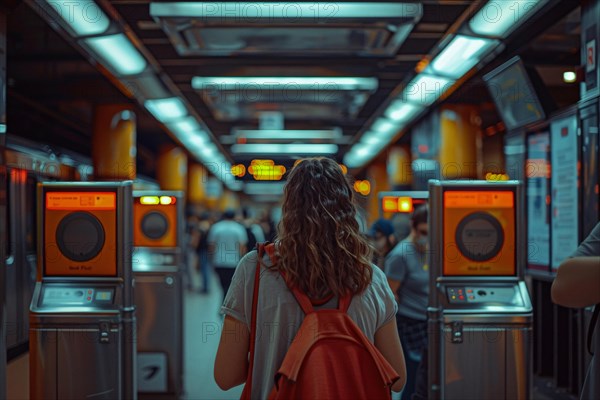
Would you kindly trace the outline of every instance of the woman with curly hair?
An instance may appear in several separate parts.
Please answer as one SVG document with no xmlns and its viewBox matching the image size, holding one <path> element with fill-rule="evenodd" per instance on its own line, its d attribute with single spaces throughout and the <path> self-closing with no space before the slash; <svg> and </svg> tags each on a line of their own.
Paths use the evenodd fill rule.
<svg viewBox="0 0 600 400">
<path fill-rule="evenodd" d="M 283 194 L 282 216 L 275 241 L 276 263 L 266 254 L 261 261 L 256 327 L 256 338 L 253 367 L 251 399 L 266 399 L 274 385 L 274 377 L 304 318 L 304 313 L 288 287 L 296 287 L 307 294 L 316 309 L 337 308 L 337 300 L 349 292 L 353 295 L 347 314 L 379 351 L 400 377 L 392 386 L 392 390 L 401 391 L 405 381 L 404 357 L 397 331 L 395 316 L 397 305 L 383 272 L 370 262 L 372 251 L 367 241 L 359 232 L 352 186 L 337 163 L 329 158 L 309 158 L 301 161 L 290 172 Z M 215 380 L 222 389 L 226 390 L 245 382 L 247 377 L 254 278 L 257 265 L 257 253 L 253 250 L 240 261 L 221 310 L 226 315 L 215 363 Z"/>
</svg>

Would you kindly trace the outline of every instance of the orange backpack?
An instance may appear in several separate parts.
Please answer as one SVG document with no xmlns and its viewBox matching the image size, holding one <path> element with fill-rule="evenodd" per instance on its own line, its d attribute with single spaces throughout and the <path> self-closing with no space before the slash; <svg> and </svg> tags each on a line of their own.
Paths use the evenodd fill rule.
<svg viewBox="0 0 600 400">
<path fill-rule="evenodd" d="M 297 288 L 289 288 L 306 315 L 275 377 L 275 385 L 269 396 L 270 400 L 283 399 L 391 399 L 391 385 L 400 377 L 374 345 L 367 338 L 347 313 L 352 297 L 348 294 L 340 298 L 338 308 L 315 310 L 308 296 Z"/>
</svg>

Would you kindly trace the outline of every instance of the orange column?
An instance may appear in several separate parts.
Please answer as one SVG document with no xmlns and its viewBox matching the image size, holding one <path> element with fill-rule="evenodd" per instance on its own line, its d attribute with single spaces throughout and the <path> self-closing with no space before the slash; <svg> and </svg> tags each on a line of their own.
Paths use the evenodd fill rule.
<svg viewBox="0 0 600 400">
<path fill-rule="evenodd" d="M 371 187 L 371 191 L 369 195 L 367 210 L 368 217 L 367 221 L 369 226 L 377 219 L 379 218 L 379 192 L 388 191 L 390 190 L 387 174 L 387 167 L 385 161 L 377 161 L 369 167 L 367 174 Z"/>
<path fill-rule="evenodd" d="M 196 163 L 191 163 L 188 167 L 188 185 L 187 198 L 189 204 L 202 205 L 206 202 L 206 184 L 208 177 L 208 173 L 204 167 L 200 164 Z"/>
<path fill-rule="evenodd" d="M 187 191 L 187 156 L 184 150 L 178 147 L 170 145 L 161 147 L 157 164 L 157 172 L 156 170 L 157 179 L 162 190 L 174 190 Z"/>
<path fill-rule="evenodd" d="M 395 146 L 390 149 L 388 157 L 387 170 L 389 184 L 391 188 L 406 187 L 404 188 L 409 189 L 412 183 L 412 178 L 411 155 L 408 146 Z"/>
<path fill-rule="evenodd" d="M 95 110 L 92 144 L 92 154 L 95 180 L 132 180 L 136 178 L 136 121 L 131 105 L 98 105 Z"/>
<path fill-rule="evenodd" d="M 478 150 L 480 146 L 481 138 L 481 120 L 478 114 L 478 107 L 463 105 L 445 105 L 441 107 L 440 124 L 440 139 L 439 160 L 442 179 L 459 179 L 463 178 L 476 179 L 481 176 L 480 170 L 481 164 L 478 159 Z"/>
</svg>

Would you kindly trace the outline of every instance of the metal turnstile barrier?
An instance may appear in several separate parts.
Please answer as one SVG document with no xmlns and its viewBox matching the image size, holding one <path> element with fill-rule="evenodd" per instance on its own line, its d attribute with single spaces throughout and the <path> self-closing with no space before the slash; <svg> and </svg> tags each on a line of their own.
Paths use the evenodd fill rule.
<svg viewBox="0 0 600 400">
<path fill-rule="evenodd" d="M 38 185 L 38 275 L 30 310 L 30 399 L 136 399 L 135 353 L 136 332 L 131 263 L 132 223 L 132 182 L 90 183 L 44 183 Z"/>
<path fill-rule="evenodd" d="M 429 322 L 429 399 L 530 399 L 532 380 L 532 331 L 533 317 L 531 301 L 524 280 L 524 270 L 527 249 L 523 223 L 522 188 L 519 182 L 452 181 L 448 182 L 430 181 L 430 293 L 428 313 Z"/>
<path fill-rule="evenodd" d="M 182 280 L 184 212 L 184 200 L 182 192 L 170 191 L 134 191 L 134 244 L 133 269 L 136 283 L 135 300 L 137 310 L 138 332 L 137 358 L 138 392 L 140 398 L 148 397 L 155 398 L 161 397 L 178 398 L 183 392 L 183 289 Z"/>
</svg>

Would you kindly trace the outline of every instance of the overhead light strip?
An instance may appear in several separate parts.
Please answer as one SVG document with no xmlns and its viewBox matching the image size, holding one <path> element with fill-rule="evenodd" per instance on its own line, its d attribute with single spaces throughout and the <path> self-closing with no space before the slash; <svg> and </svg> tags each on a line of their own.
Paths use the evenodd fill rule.
<svg viewBox="0 0 600 400">
<path fill-rule="evenodd" d="M 325 3 L 279 2 L 275 3 L 263 2 L 151 2 L 150 7 L 150 15 L 154 17 L 194 17 L 203 18 L 207 20 L 234 20 L 244 22 L 263 22 L 267 20 L 281 19 L 293 21 L 302 20 L 310 20 L 327 22 L 340 19 L 393 18 L 411 19 L 420 16 L 422 11 L 422 5 L 417 3 L 385 3 L 381 2 L 365 3 Z"/>
<path fill-rule="evenodd" d="M 156 119 L 163 123 L 186 149 L 205 165 L 222 164 L 214 173 L 233 190 L 241 189 L 223 170 L 228 171 L 230 167 L 224 156 L 212 142 L 205 129 L 194 116 L 188 114 L 188 108 L 182 99 L 176 96 L 168 97 L 169 92 L 155 74 L 147 69 L 148 62 L 124 33 L 122 33 L 115 23 L 115 29 L 111 29 L 111 20 L 93 0 L 64 1 L 60 0 L 46 0 L 42 3 L 30 0 L 31 6 L 35 8 L 39 6 L 38 13 L 51 24 L 59 23 L 73 38 L 82 39 L 79 41 L 95 59 L 109 70 L 127 86 L 132 82 L 139 86 L 151 86 L 134 88 L 133 94 Z"/>
<path fill-rule="evenodd" d="M 54 13 L 58 15 L 62 26 L 73 35 L 77 37 L 102 34 L 107 31 L 110 25 L 110 20 L 99 6 L 92 0 L 45 0 L 46 6 L 52 9 Z"/>
<path fill-rule="evenodd" d="M 419 114 L 436 101 L 461 78 L 500 45 L 500 41 L 492 38 L 505 38 L 544 4 L 548 0 L 537 0 L 495 1 L 489 0 L 460 31 L 467 34 L 458 34 L 439 52 L 422 73 L 413 78 L 396 100 L 391 103 L 383 113 L 390 120 L 400 122 L 405 127 L 417 118 Z M 375 157 L 379 151 L 390 143 L 395 135 L 391 135 L 387 139 L 377 135 L 381 130 L 381 122 L 377 119 L 371 128 L 367 130 L 360 142 L 356 143 L 344 157 L 344 162 L 351 167 L 361 167 Z M 469 36 L 473 33 L 484 37 Z"/>
<path fill-rule="evenodd" d="M 122 32 L 114 35 L 89 38 L 83 41 L 86 45 L 90 47 L 94 53 L 102 59 L 108 67 L 118 75 L 133 75 L 138 74 L 144 71 L 147 65 L 145 58 L 139 52 Z"/>
<path fill-rule="evenodd" d="M 301 155 L 308 154 L 335 154 L 338 150 L 338 146 L 334 144 L 236 144 L 231 146 L 232 153 L 237 154 L 252 154 L 256 155 L 267 154 L 284 154 L 288 155 L 293 154 L 297 154 Z"/>
<path fill-rule="evenodd" d="M 349 91 L 358 90 L 375 91 L 378 86 L 378 82 L 377 78 L 369 77 L 262 77 L 250 77 L 246 76 L 230 77 L 199 77 L 197 76 L 192 78 L 192 87 L 197 90 L 270 90 L 277 89 L 293 91 L 298 90 L 332 91 L 341 90 Z"/>
<path fill-rule="evenodd" d="M 327 130 L 258 130 L 234 129 L 233 133 L 235 137 L 251 140 L 332 140 L 339 139 L 343 136 L 340 128 Z"/>
</svg>

